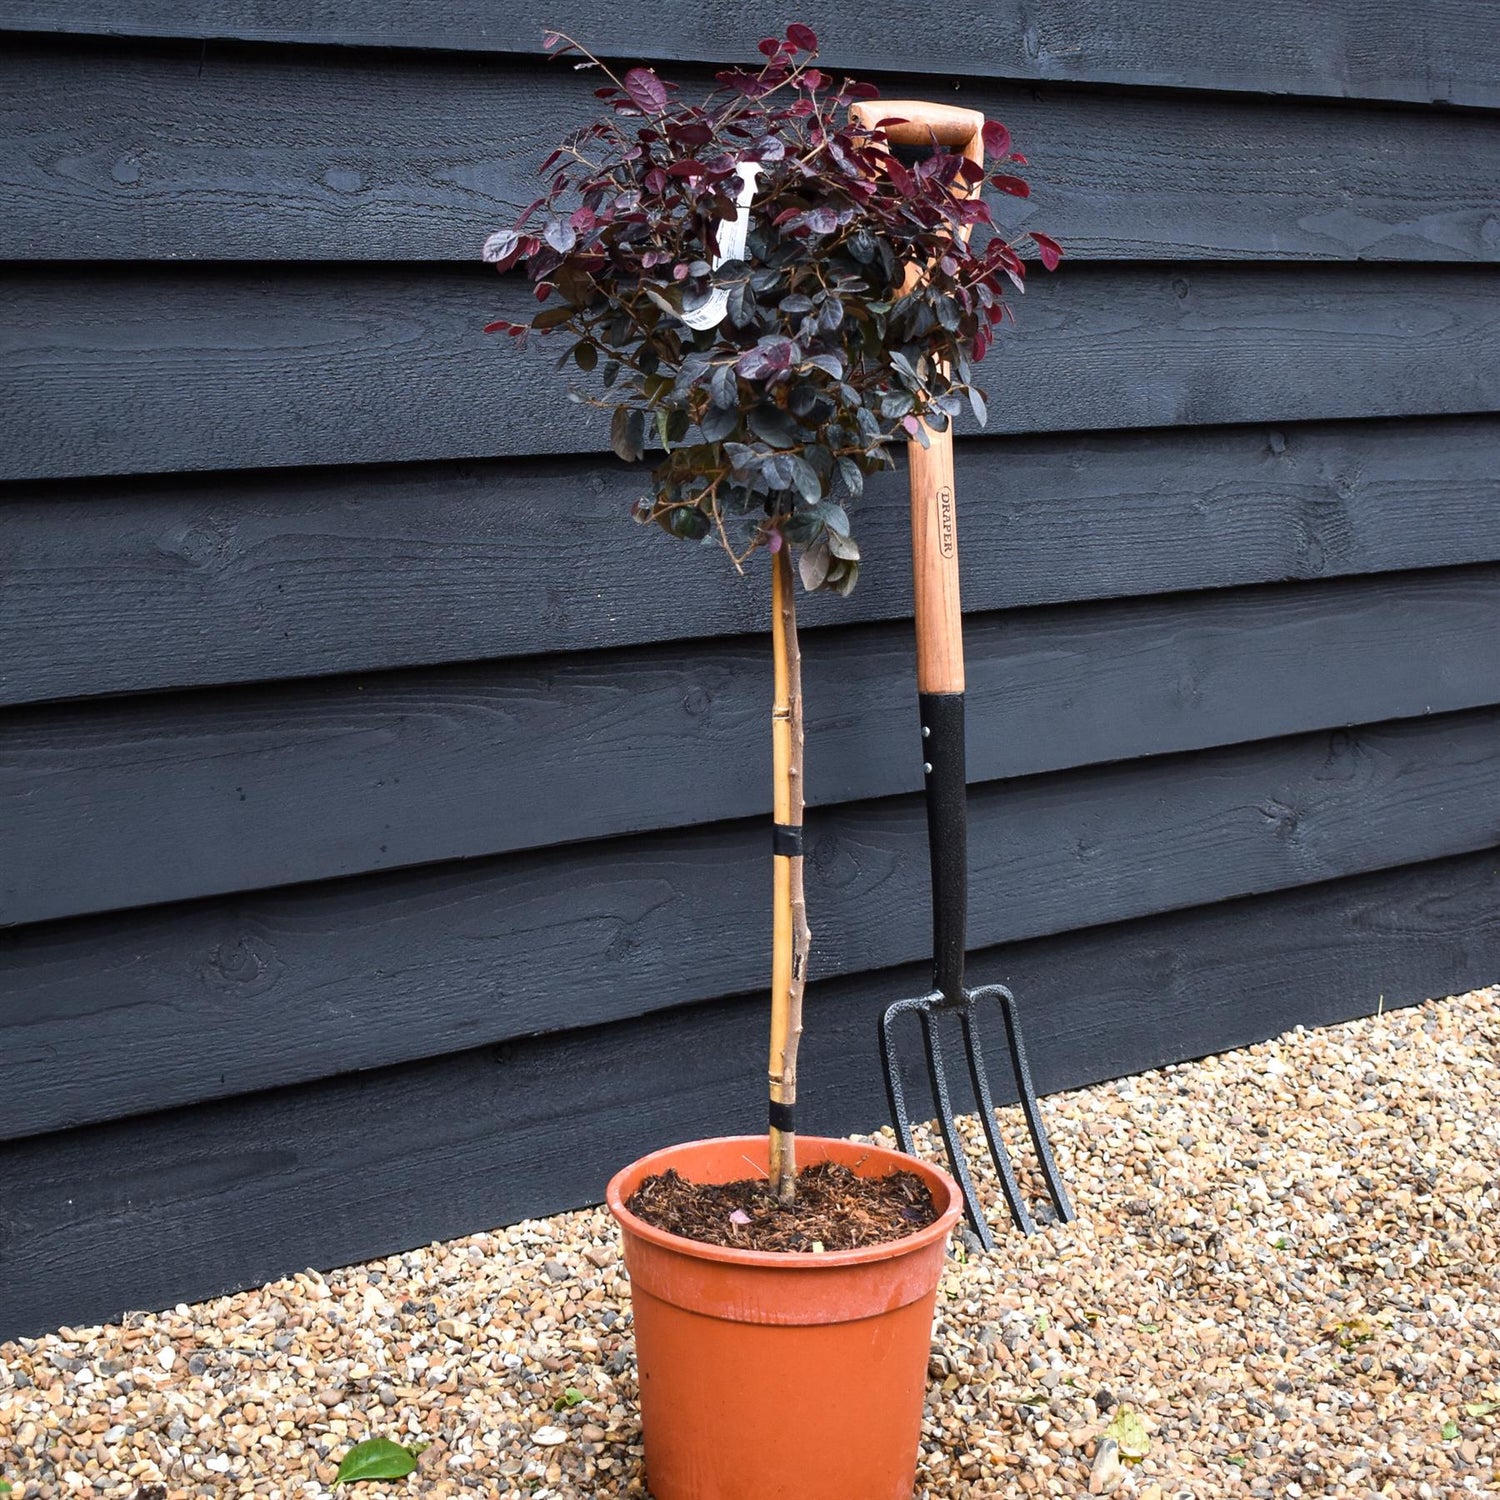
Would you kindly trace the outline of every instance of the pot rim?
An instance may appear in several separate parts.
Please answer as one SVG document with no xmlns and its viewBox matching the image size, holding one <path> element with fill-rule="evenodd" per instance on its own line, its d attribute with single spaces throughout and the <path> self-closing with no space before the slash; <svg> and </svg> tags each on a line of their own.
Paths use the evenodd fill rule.
<svg viewBox="0 0 1500 1500">
<path fill-rule="evenodd" d="M 907 1153 L 880 1146 L 869 1146 L 835 1137 L 798 1136 L 800 1144 L 831 1146 L 888 1160 L 894 1170 L 913 1170 L 926 1181 L 936 1200 L 944 1192 L 948 1198 L 934 1223 L 901 1238 L 838 1251 L 815 1253 L 800 1251 L 767 1251 L 710 1244 L 665 1231 L 639 1218 L 626 1207 L 621 1185 L 626 1177 L 646 1169 L 643 1176 L 672 1164 L 669 1159 L 696 1146 L 765 1142 L 764 1135 L 704 1138 L 660 1148 L 618 1170 L 606 1188 L 606 1205 L 623 1230 L 658 1247 L 699 1259 L 741 1266 L 816 1272 L 873 1263 L 915 1252 L 947 1238 L 963 1211 L 957 1183 L 944 1170 Z"/>
</svg>

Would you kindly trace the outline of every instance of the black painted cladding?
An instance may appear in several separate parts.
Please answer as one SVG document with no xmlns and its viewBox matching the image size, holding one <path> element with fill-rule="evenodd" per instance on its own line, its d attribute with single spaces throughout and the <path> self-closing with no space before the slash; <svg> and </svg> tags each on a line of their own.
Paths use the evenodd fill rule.
<svg viewBox="0 0 1500 1500">
<path fill-rule="evenodd" d="M 609 457 L 545 363 L 522 363 L 477 332 L 524 291 L 464 261 L 523 193 L 526 164 L 581 106 L 579 81 L 523 55 L 543 19 L 522 8 L 375 0 L 344 18 L 295 0 L 0 0 L 0 413 L 0 1337 L 188 1298 L 596 1199 L 613 1164 L 676 1135 L 754 1126 L 762 1039 L 766 659 L 762 587 L 623 520 L 637 477 Z M 990 368 L 992 430 L 965 433 L 957 456 L 970 643 L 975 972 L 1018 988 L 1044 1088 L 1070 1086 L 1493 980 L 1500 972 L 1500 477 L 1500 37 L 1479 0 L 1412 9 L 1341 0 L 1333 31 L 1303 7 L 1067 0 L 1033 23 L 1001 4 L 942 11 L 885 90 L 953 96 L 1005 117 L 1036 165 L 1037 196 L 1011 214 L 1060 234 L 1072 257 L 1017 305 L 1018 334 Z M 882 1000 L 920 986 L 926 922 L 900 474 L 871 487 L 868 575 L 852 601 L 809 601 L 810 887 L 818 976 L 804 1087 L 812 1128 L 859 1129 L 880 1119 L 871 1021 Z M 645 36 L 693 78 L 754 42 L 657 0 L 579 1 L 559 21 L 617 51 Z M 887 65 L 887 13 L 832 0 L 806 8 L 837 66 Z"/>
</svg>

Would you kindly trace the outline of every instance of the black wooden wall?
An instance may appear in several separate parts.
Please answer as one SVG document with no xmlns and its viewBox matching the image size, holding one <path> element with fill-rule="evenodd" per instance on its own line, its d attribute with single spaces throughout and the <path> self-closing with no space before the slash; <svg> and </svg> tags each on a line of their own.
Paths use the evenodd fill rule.
<svg viewBox="0 0 1500 1500">
<path fill-rule="evenodd" d="M 698 79 L 789 18 L 647 0 L 364 0 L 0 0 L 0 1337 L 175 1301 L 598 1199 L 610 1168 L 656 1143 L 760 1124 L 768 901 L 765 588 L 625 520 L 637 486 L 541 359 L 519 360 L 478 331 L 527 295 L 475 264 L 481 237 L 530 197 L 531 164 L 586 105 L 588 82 L 533 55 L 544 22 Z M 1071 255 L 1018 306 L 1019 330 L 988 368 L 993 426 L 958 452 L 972 700 L 973 970 L 1023 996 L 1043 1086 L 1068 1086 L 1495 979 L 1500 958 L 1500 30 L 1487 3 L 964 2 L 939 11 L 823 0 L 804 6 L 832 65 L 1001 117 L 1035 165 L 1030 213 Z M 920 988 L 928 934 L 900 475 L 871 495 L 867 575 L 852 601 L 809 601 L 814 985 L 803 1084 L 811 1126 L 846 1131 L 880 1120 L 872 1021 L 883 1000 Z"/>
</svg>

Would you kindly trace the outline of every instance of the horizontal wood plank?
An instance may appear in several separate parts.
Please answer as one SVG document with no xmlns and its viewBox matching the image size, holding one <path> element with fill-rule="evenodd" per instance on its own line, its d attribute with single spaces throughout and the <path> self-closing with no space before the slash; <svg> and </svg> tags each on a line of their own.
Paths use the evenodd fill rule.
<svg viewBox="0 0 1500 1500">
<path fill-rule="evenodd" d="M 0 456 L 0 479 L 607 450 L 601 413 L 566 402 L 567 380 L 534 350 L 521 352 L 479 331 L 487 316 L 519 316 L 535 302 L 515 277 L 493 278 L 479 268 L 369 271 L 200 269 L 16 270 L 5 283 L 13 320 L 0 334 L 0 403 L 8 412 L 8 441 Z M 1020 326 L 984 367 L 994 398 L 991 430 L 998 433 L 1483 412 L 1500 410 L 1500 277 L 1488 268 L 1131 268 L 1079 266 L 1036 282 L 1018 313 Z"/>
<path fill-rule="evenodd" d="M 0 1135 L 19 1135 L 458 1050 L 481 1043 L 596 1024 L 759 987 L 764 977 L 766 825 L 756 820 L 19 929 L 0 936 L 0 1048 L 12 1069 Z M 971 946 L 993 945 L 1473 851 L 1493 844 L 1500 821 L 1500 709 L 994 783 L 971 791 Z M 903 797 L 818 811 L 810 822 L 808 870 L 814 973 L 827 978 L 911 962 L 930 952 L 921 800 Z"/>
<path fill-rule="evenodd" d="M 627 1160 L 672 1140 L 761 1128 L 765 1021 L 758 996 L 438 1060 L 0 1146 L 0 1339 L 115 1318 L 127 1309 L 208 1297 L 315 1265 L 327 1269 L 507 1222 L 599 1201 L 608 1175 Z M 975 977 L 1010 982 L 1024 1005 L 1031 1061 L 1044 1091 L 1077 1086 L 1256 1041 L 1299 1025 L 1325 1024 L 1490 982 L 1500 970 L 1500 860 L 1487 853 L 995 950 L 978 957 Z M 925 987 L 923 972 L 909 968 L 811 988 L 800 1107 L 809 1131 L 848 1132 L 884 1121 L 873 1022 L 881 1004 Z M 1065 1176 L 1071 1163 L 1071 1136 L 1054 1122 L 1054 1142 Z M 1082 1203 L 1083 1212 L 1107 1216 L 1111 1204 Z"/>
<path fill-rule="evenodd" d="M 196 694 L 6 714 L 0 724 L 0 926 L 756 815 L 770 815 L 766 720 L 770 689 L 767 641 L 741 638 L 719 644 L 379 677 L 278 689 Z M 1500 704 L 1500 567 L 991 615 L 970 620 L 967 643 L 972 780 L 986 781 L 1355 724 Z M 881 626 L 821 633 L 806 646 L 810 804 L 827 805 L 920 789 L 910 629 Z"/>
<path fill-rule="evenodd" d="M 624 521 L 640 474 L 612 460 L 536 461 L 9 486 L 0 495 L 0 704 L 336 673 L 757 632 L 767 621 L 764 577 L 738 578 L 727 564 Z M 964 601 L 971 611 L 1500 560 L 1500 420 L 1462 419 L 966 440 L 956 447 Z M 798 605 L 807 626 L 900 618 L 911 612 L 904 474 L 877 475 L 858 514 L 866 561 L 859 588 L 847 601 L 807 595 Z"/>
<path fill-rule="evenodd" d="M 516 59 L 481 64 L 467 58 L 405 57 L 394 68 L 388 55 L 90 46 L 39 38 L 15 43 L 0 55 L 0 187 L 9 207 L 0 228 L 0 258 L 82 260 L 473 261 L 484 238 L 537 196 L 535 169 L 557 142 L 595 111 L 592 77 Z M 944 78 L 943 95 L 1005 122 L 1033 163 L 1031 200 L 1000 199 L 995 208 L 1008 230 L 1034 225 L 1061 239 L 1072 259 L 1500 260 L 1500 116 L 1221 97 L 1163 97 L 969 80 L 958 90 Z M 896 97 L 922 97 L 932 78 L 882 77 L 883 90 Z M 696 92 L 713 86 L 709 70 L 689 69 L 682 82 Z"/>
<path fill-rule="evenodd" d="M 1041 9 L 1017 0 L 964 0 L 926 18 L 916 45 L 924 67 L 934 73 L 1371 98 L 1500 106 L 1500 42 L 1485 0 L 1444 0 L 1441 5 L 1391 7 L 1378 0 L 1336 0 L 1312 8 L 1293 0 L 1274 0 L 1257 8 L 1206 8 L 1185 0 L 1144 0 L 1108 10 L 1086 0 L 1062 0 Z M 544 29 L 560 24 L 555 10 L 540 0 L 497 7 L 486 0 L 372 0 L 356 8 L 337 9 L 300 0 L 0 0 L 0 28 L 39 32 L 292 42 L 342 46 L 537 53 Z M 756 11 L 718 8 L 686 9 L 672 0 L 630 0 L 625 5 L 580 0 L 569 8 L 568 27 L 600 55 L 719 62 L 753 59 L 758 38 L 779 28 Z M 848 0 L 807 0 L 798 13 L 821 34 L 825 66 L 876 70 L 890 65 L 893 38 L 911 33 L 912 13 L 891 0 L 855 6 Z"/>
</svg>

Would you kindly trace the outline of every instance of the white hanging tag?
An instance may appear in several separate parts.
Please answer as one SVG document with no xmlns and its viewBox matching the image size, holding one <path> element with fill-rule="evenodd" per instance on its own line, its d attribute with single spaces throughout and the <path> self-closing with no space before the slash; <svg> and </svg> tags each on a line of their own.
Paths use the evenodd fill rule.
<svg viewBox="0 0 1500 1500">
<path fill-rule="evenodd" d="M 719 249 L 712 262 L 713 268 L 718 269 L 724 262 L 743 258 L 748 232 L 750 203 L 754 195 L 756 179 L 762 168 L 761 163 L 746 163 L 735 168 L 742 184 L 736 198 L 737 214 L 732 222 L 720 224 L 717 238 Z M 691 311 L 685 311 L 679 316 L 687 326 L 699 331 L 712 328 L 722 321 L 727 312 L 728 292 L 716 287 L 703 305 Z"/>
</svg>

